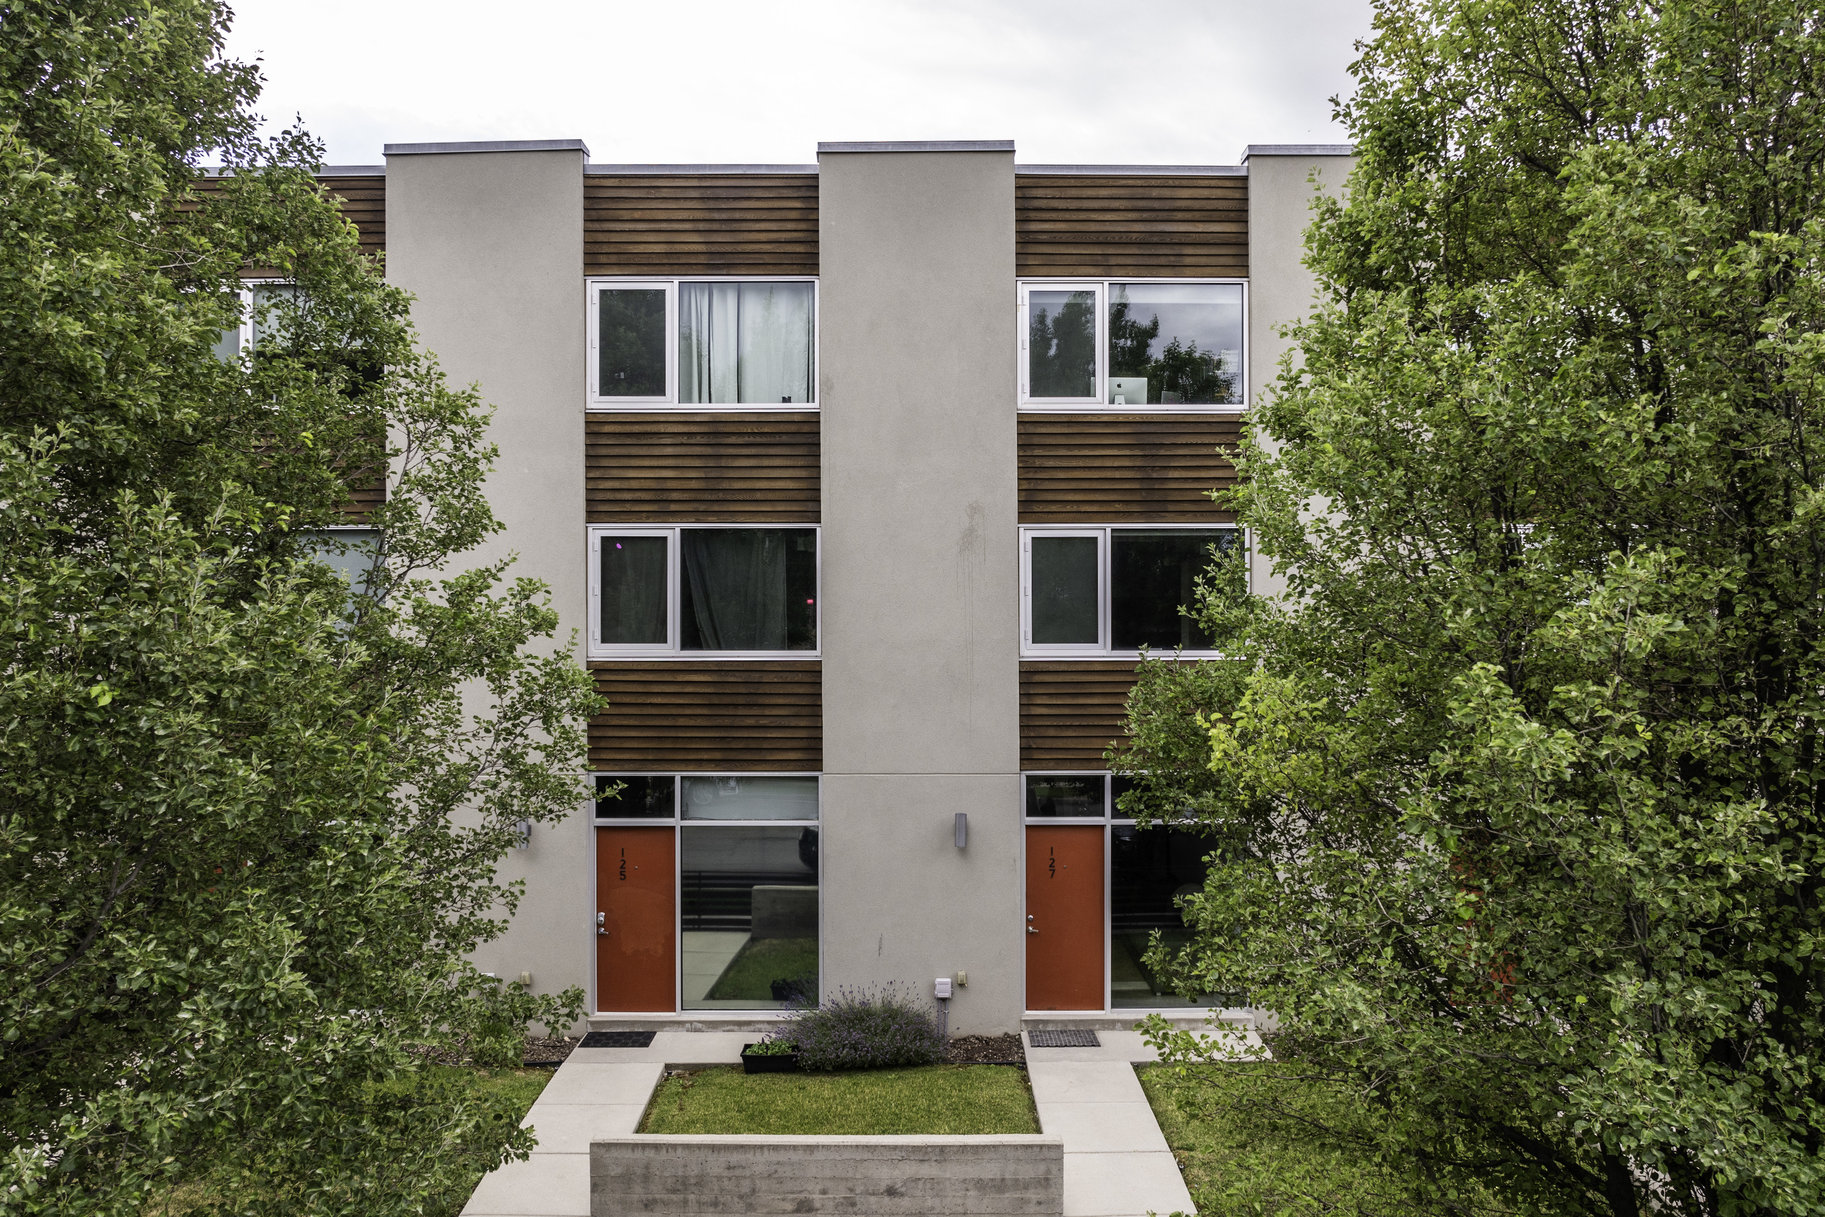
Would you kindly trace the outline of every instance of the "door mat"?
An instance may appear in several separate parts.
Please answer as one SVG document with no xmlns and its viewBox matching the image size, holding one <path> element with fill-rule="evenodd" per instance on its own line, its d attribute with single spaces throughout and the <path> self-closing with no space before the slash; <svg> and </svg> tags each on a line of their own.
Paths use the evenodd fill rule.
<svg viewBox="0 0 1825 1217">
<path fill-rule="evenodd" d="M 1037 1048 L 1101 1047 L 1096 1031 L 1075 1029 L 1055 1029 L 1053 1030 L 1033 1030 L 1028 1032 L 1030 1047 Z"/>
<path fill-rule="evenodd" d="M 578 1046 L 580 1048 L 642 1048 L 651 1046 L 655 1036 L 655 1031 L 593 1031 L 586 1034 Z"/>
</svg>

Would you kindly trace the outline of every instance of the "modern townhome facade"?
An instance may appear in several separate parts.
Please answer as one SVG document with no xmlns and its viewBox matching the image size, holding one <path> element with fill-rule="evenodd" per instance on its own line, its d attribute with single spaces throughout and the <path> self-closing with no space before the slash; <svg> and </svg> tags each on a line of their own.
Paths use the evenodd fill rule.
<svg viewBox="0 0 1825 1217">
<path fill-rule="evenodd" d="M 1248 545 L 1207 493 L 1234 479 L 1226 455 L 1284 350 L 1275 328 L 1310 307 L 1300 241 L 1314 190 L 1342 185 L 1347 147 L 1252 147 L 1239 167 L 1023 166 L 1010 143 L 821 144 L 816 165 L 635 166 L 591 164 L 581 141 L 388 146 L 385 167 L 326 170 L 324 180 L 415 306 L 419 332 L 454 382 L 476 382 L 493 405 L 500 456 L 488 493 L 505 530 L 480 557 L 517 554 L 516 572 L 543 579 L 609 707 L 589 728 L 599 798 L 562 825 L 536 827 L 503 867 L 527 892 L 508 934 L 485 949 L 484 968 L 548 991 L 579 983 L 605 1017 L 699 1021 L 754 1016 L 804 996 L 895 983 L 925 995 L 946 978 L 954 1033 L 1009 1031 L 1026 1015 L 1115 1014 L 1186 1007 L 1142 962 L 1148 934 L 1179 929 L 1173 898 L 1202 882 L 1197 838 L 1116 820 L 1106 760 L 1141 650 L 1196 659 L 1209 643 L 1180 611 L 1211 548 Z M 1256 591 L 1272 594 L 1268 571 L 1252 564 Z"/>
</svg>

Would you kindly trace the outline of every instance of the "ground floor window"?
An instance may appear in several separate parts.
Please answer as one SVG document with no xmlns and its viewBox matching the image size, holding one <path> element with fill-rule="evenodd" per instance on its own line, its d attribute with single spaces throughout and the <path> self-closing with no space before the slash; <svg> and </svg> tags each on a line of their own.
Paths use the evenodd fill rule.
<svg viewBox="0 0 1825 1217">
<path fill-rule="evenodd" d="M 815 775 L 688 774 L 599 775 L 596 806 L 597 910 L 597 1005 L 600 1010 L 758 1010 L 776 1008 L 817 993 L 819 966 L 819 783 Z"/>
<path fill-rule="evenodd" d="M 1181 994 L 1146 958 L 1155 940 L 1174 951 L 1192 938 L 1181 901 L 1204 888 L 1209 840 L 1193 832 L 1162 825 L 1143 828 L 1121 817 L 1115 801 L 1123 779 L 1106 773 L 1084 773 L 1032 773 L 1024 775 L 1026 841 L 1027 1007 L 1034 1010 L 1161 1009 L 1245 1004 L 1239 995 L 1222 993 Z"/>
</svg>

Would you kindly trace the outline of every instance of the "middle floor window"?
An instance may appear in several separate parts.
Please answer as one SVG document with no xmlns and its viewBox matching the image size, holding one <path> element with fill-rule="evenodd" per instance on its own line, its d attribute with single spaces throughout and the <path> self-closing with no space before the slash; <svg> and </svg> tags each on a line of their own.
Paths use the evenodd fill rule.
<svg viewBox="0 0 1825 1217">
<path fill-rule="evenodd" d="M 1200 652 L 1212 650 L 1212 639 L 1195 617 L 1197 580 L 1218 554 L 1240 542 L 1234 527 L 1158 527 L 1022 528 L 1022 651 L 1029 655 L 1137 653 L 1141 648 Z"/>
<path fill-rule="evenodd" d="M 591 655 L 598 658 L 708 652 L 756 655 L 816 653 L 818 645 L 818 530 L 814 527 L 685 526 L 675 527 L 593 525 L 588 529 L 591 558 Z"/>
</svg>

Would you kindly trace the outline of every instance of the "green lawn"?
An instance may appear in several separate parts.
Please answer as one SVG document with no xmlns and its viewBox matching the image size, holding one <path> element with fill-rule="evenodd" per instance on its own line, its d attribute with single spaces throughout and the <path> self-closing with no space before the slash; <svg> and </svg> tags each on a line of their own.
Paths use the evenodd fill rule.
<svg viewBox="0 0 1825 1217">
<path fill-rule="evenodd" d="M 426 1079 L 488 1104 L 496 1118 L 517 1125 L 550 1080 L 555 1070 L 515 1068 L 485 1069 L 449 1066 L 430 1066 Z M 226 1198 L 223 1179 L 206 1174 L 153 1197 L 141 1211 L 143 1217 L 178 1217 Z M 438 1181 L 425 1210 L 427 1217 L 457 1217 L 484 1173 L 479 1157 L 471 1164 L 459 1164 Z M 409 1085 L 382 1087 L 378 1094 L 400 1096 L 409 1092 Z M 285 1179 L 266 1180 L 261 1186 L 284 1188 L 290 1185 Z M 427 1110 L 426 1119 L 435 1114 Z"/>
<path fill-rule="evenodd" d="M 1174 1152 L 1200 1217 L 1317 1217 L 1330 1214 L 1430 1214 L 1436 1211 L 1411 1204 L 1397 1177 L 1380 1163 L 1373 1145 L 1380 1114 L 1356 1095 L 1308 1077 L 1298 1062 L 1267 1061 L 1187 1068 L 1182 1074 L 1170 1066 L 1143 1066 L 1139 1077 L 1165 1137 Z M 1450 1212 L 1517 1212 L 1481 1192 L 1459 1197 L 1465 1203 Z"/>
<path fill-rule="evenodd" d="M 1165 1065 L 1141 1068 L 1140 1079 L 1165 1137 L 1174 1152 L 1199 1213 L 1205 1217 L 1289 1217 L 1293 1215 L 1402 1209 L 1385 1201 L 1398 1189 L 1367 1150 L 1315 1130 L 1306 1118 L 1345 1128 L 1358 1128 L 1367 1113 L 1325 1087 L 1297 1079 L 1297 1069 L 1274 1061 L 1239 1065 L 1213 1065 L 1188 1069 L 1183 1076 Z"/>
<path fill-rule="evenodd" d="M 665 1079 L 654 1095 L 639 1132 L 674 1134 L 886 1134 L 969 1135 L 1037 1133 L 1038 1123 L 1024 1071 L 1002 1066 L 940 1066 L 818 1074 L 744 1074 L 739 1067 L 719 1067 Z"/>
</svg>

